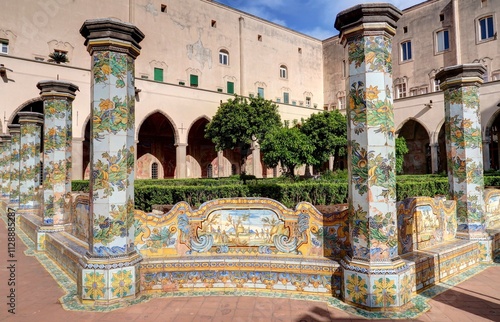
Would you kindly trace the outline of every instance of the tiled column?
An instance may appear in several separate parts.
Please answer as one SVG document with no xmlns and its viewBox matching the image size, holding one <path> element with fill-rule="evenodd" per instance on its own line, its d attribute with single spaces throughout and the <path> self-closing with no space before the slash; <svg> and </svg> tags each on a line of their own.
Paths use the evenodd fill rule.
<svg viewBox="0 0 500 322">
<path fill-rule="evenodd" d="M 41 132 L 43 124 L 43 114 L 34 112 L 18 112 L 19 118 L 21 134 L 20 166 L 19 203 L 19 210 L 32 212 L 40 206 L 37 195 L 40 183 L 40 164 L 41 158 L 40 154 L 41 140 Z"/>
<path fill-rule="evenodd" d="M 0 137 L 0 199 L 1 197 L 1 189 L 3 182 L 4 177 L 4 173 L 6 173 L 10 171 L 10 163 L 9 165 L 6 161 L 4 150 L 5 152 L 5 143 L 2 139 L 2 137 Z M 1 207 L 1 203 L 0 205 Z"/>
<path fill-rule="evenodd" d="M 4 171 L 2 173 L 1 199 L 4 205 L 7 206 L 9 202 L 10 191 L 11 185 L 10 186 L 11 164 L 11 135 L 1 135 L 0 137 L 2 141 L 3 145 L 3 151 L 0 157 L 1 157 Z"/>
<path fill-rule="evenodd" d="M 457 236 L 470 239 L 485 240 L 484 246 L 488 246 L 485 221 L 484 186 L 483 167 L 482 138 L 479 97 L 479 86 L 483 83 L 482 76 L 486 70 L 482 64 L 465 64 L 447 67 L 436 75 L 436 79 L 439 79 L 441 88 L 444 92 L 445 104 L 445 118 L 446 126 L 445 131 L 447 147 L 448 171 L 448 177 L 450 184 L 450 193 L 457 202 L 457 219 L 458 225 Z M 491 262 L 491 250 L 485 249 L 486 253 L 490 254 L 485 260 Z"/>
<path fill-rule="evenodd" d="M 48 80 L 39 82 L 37 86 L 40 91 L 44 106 L 44 159 L 43 204 L 44 208 L 43 217 L 43 225 L 60 225 L 68 223 L 69 214 L 64 212 L 64 199 L 67 193 L 71 193 L 72 123 L 72 102 L 79 87 L 70 83 L 61 81 Z"/>
<path fill-rule="evenodd" d="M 186 157 L 186 150 L 187 144 L 185 143 L 180 143 L 176 145 L 176 172 L 175 177 L 178 179 L 182 179 L 187 178 Z"/>
<path fill-rule="evenodd" d="M 13 208 L 17 210 L 19 206 L 19 197 L 20 163 L 20 136 L 21 138 L 20 125 L 18 124 L 9 124 L 8 127 L 11 138 L 10 161 L 10 182 L 9 203 L 9 207 Z"/>
<path fill-rule="evenodd" d="M 90 183 L 90 208 L 93 226 L 89 245 L 90 249 L 88 254 L 81 263 L 82 267 L 78 277 L 78 293 L 83 301 L 110 303 L 129 297 L 134 297 L 139 291 L 139 264 L 141 257 L 134 249 L 134 150 L 135 108 L 134 67 L 135 59 L 140 53 L 139 43 L 144 37 L 141 31 L 133 25 L 112 19 L 95 19 L 85 21 L 80 31 L 81 35 L 86 38 L 85 43 L 91 56 L 92 112 L 90 159 L 91 168 Z"/>
<path fill-rule="evenodd" d="M 350 230 L 352 249 L 352 253 L 341 261 L 343 269 L 343 297 L 346 302 L 369 309 L 387 309 L 401 306 L 407 303 L 411 296 L 412 283 L 409 268 L 398 256 L 395 162 L 395 133 L 392 94 L 392 39 L 395 33 L 396 24 L 402 13 L 395 7 L 389 4 L 361 4 L 346 10 L 338 14 L 335 25 L 341 32 L 341 41 L 348 52 L 349 72 L 348 90 L 349 94 L 348 114 L 348 153 Z"/>
</svg>

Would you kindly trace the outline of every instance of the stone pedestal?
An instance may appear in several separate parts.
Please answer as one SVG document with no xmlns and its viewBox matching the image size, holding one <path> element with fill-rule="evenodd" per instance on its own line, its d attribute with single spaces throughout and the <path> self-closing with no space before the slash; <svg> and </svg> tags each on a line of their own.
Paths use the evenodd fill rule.
<svg viewBox="0 0 500 322">
<path fill-rule="evenodd" d="M 19 204 L 19 195 L 20 173 L 20 154 L 21 144 L 20 140 L 21 136 L 20 124 L 9 124 L 8 127 L 11 138 L 10 159 L 10 180 L 9 203 L 9 207 L 17 211 Z"/>
<path fill-rule="evenodd" d="M 352 248 L 350 256 L 346 256 L 341 262 L 343 269 L 343 297 L 346 302 L 368 309 L 384 310 L 398 308 L 406 304 L 411 299 L 412 279 L 409 268 L 398 256 L 395 161 L 395 136 L 392 91 L 392 39 L 395 33 L 396 23 L 402 14 L 397 8 L 389 4 L 363 4 L 348 9 L 338 14 L 335 24 L 336 28 L 341 31 L 341 40 L 348 52 L 349 72 L 348 88 L 349 102 L 347 111 L 348 121 L 348 152 L 350 231 Z"/>
<path fill-rule="evenodd" d="M 176 145 L 176 167 L 175 178 L 180 179 L 188 178 L 187 177 L 186 156 L 186 152 L 187 144 L 185 143 L 180 143 Z"/>
<path fill-rule="evenodd" d="M 134 249 L 134 169 L 135 89 L 134 85 L 135 59 L 140 53 L 139 43 L 144 37 L 143 33 L 134 25 L 110 19 L 86 20 L 79 32 L 86 38 L 85 43 L 91 56 L 92 112 L 90 162 L 91 171 L 90 180 L 90 209 L 93 225 L 88 254 L 82 261 L 77 281 L 78 294 L 83 302 L 101 302 L 106 305 L 127 298 L 134 297 L 139 291 L 139 283 L 138 264 L 142 258 Z"/>
<path fill-rule="evenodd" d="M 68 82 L 50 81 L 42 81 L 37 84 L 44 104 L 44 178 L 43 185 L 44 189 L 43 198 L 43 225 L 62 225 L 68 223 L 70 214 L 64 212 L 65 198 L 71 191 L 72 125 L 72 102 L 75 97 L 75 93 L 78 87 Z"/>
<path fill-rule="evenodd" d="M 21 141 L 20 158 L 20 167 L 19 202 L 19 211 L 35 212 L 40 206 L 38 193 L 39 193 L 41 165 L 40 151 L 41 145 L 41 132 L 43 124 L 43 114 L 34 112 L 18 112 L 21 134 L 20 143 Z"/>
<path fill-rule="evenodd" d="M 450 193 L 457 202 L 457 219 L 458 225 L 457 236 L 464 238 L 482 241 L 486 250 L 491 248 L 491 242 L 486 232 L 486 221 L 484 199 L 484 190 L 482 140 L 479 97 L 479 86 L 483 83 L 482 76 L 486 70 L 482 64 L 465 64 L 447 67 L 435 75 L 436 79 L 440 80 L 440 87 L 444 91 L 445 105 L 445 130 L 448 166 L 448 178 L 450 185 Z M 484 260 L 491 262 L 491 255 Z"/>
</svg>

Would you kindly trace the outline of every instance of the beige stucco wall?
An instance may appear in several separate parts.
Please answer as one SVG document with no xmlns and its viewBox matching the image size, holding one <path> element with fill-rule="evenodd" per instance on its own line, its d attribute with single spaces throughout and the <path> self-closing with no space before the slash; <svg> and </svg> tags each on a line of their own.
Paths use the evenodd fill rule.
<svg viewBox="0 0 500 322">
<path fill-rule="evenodd" d="M 96 1 L 64 0 L 19 0 L 3 2 L 0 12 L 0 39 L 9 39 L 9 54 L 0 56 L 0 63 L 11 69 L 0 84 L 0 112 L 2 117 L 1 128 L 5 134 L 7 124 L 27 101 L 38 98 L 37 82 L 46 79 L 59 79 L 71 82 L 81 87 L 73 104 L 73 125 L 74 145 L 73 166 L 75 179 L 82 175 L 81 144 L 90 111 L 90 59 L 78 30 L 86 19 L 110 17 L 135 23 L 146 36 L 141 44 L 142 52 L 136 62 L 136 87 L 141 90 L 136 105 L 136 139 L 142 122 L 155 111 L 161 111 L 170 121 L 176 132 L 176 143 L 186 143 L 190 127 L 198 118 L 212 118 L 220 103 L 231 97 L 226 91 L 226 81 L 234 82 L 236 93 L 246 96 L 257 93 L 257 87 L 263 87 L 265 99 L 277 100 L 283 120 L 299 120 L 327 108 L 338 108 L 338 97 L 345 94 L 347 80 L 342 73 L 342 62 L 347 55 L 337 36 L 321 41 L 212 1 L 198 0 L 173 1 L 157 0 L 118 0 Z M 404 11 L 393 42 L 393 63 L 394 79 L 407 77 L 407 98 L 395 99 L 395 125 L 398 130 L 409 119 L 418 120 L 427 130 L 433 143 L 445 119 L 442 92 L 432 93 L 432 77 L 440 68 L 457 63 L 482 62 L 488 66 L 489 80 L 481 89 L 481 108 L 484 133 L 498 111 L 500 81 L 491 81 L 491 73 L 500 69 L 498 39 L 481 42 L 477 40 L 477 18 L 492 14 L 495 21 L 495 31 L 499 26 L 497 14 L 500 8 L 500 1 L 488 0 L 486 7 L 481 7 L 481 0 L 429 0 Z M 450 50 L 440 53 L 435 51 L 435 32 L 444 28 L 450 29 Z M 67 51 L 70 62 L 59 65 L 47 62 L 48 56 L 55 49 Z M 410 62 L 400 62 L 400 42 L 412 40 L 413 58 Z M 409 97 L 411 88 L 428 85 L 428 94 Z M 229 53 L 229 66 L 219 64 L 218 54 L 222 48 Z M 164 82 L 160 83 L 153 80 L 155 67 L 164 69 Z M 198 74 L 199 88 L 189 88 L 189 74 Z M 288 79 L 281 79 L 278 72 L 281 64 L 288 68 Z M 290 93 L 290 104 L 283 104 L 283 92 Z M 311 97 L 311 108 L 304 107 L 306 97 Z M 167 4 L 167 12 L 161 12 L 161 4 Z M 440 21 L 440 14 L 444 14 L 444 20 Z M 179 81 L 185 82 L 186 86 L 179 85 Z M 432 109 L 427 105 L 432 100 Z"/>
</svg>

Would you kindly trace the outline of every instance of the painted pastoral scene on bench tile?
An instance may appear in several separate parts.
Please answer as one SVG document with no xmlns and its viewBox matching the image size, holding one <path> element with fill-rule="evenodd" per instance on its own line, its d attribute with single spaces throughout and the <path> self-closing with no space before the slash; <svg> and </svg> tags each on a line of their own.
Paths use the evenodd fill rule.
<svg viewBox="0 0 500 322">
<path fill-rule="evenodd" d="M 273 236 L 278 235 L 284 235 L 289 236 L 289 229 L 285 227 L 284 221 L 279 218 L 276 213 L 270 210 L 262 209 L 233 209 L 229 210 L 218 210 L 210 213 L 202 223 L 201 229 L 198 232 L 198 236 L 209 235 L 213 236 L 214 246 L 224 245 L 241 247 L 248 246 L 274 246 L 273 240 Z"/>
</svg>

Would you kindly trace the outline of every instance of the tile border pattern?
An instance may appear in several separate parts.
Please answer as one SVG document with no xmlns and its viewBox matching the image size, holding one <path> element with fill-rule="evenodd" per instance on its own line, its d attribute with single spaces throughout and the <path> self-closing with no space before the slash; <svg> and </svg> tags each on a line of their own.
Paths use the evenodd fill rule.
<svg viewBox="0 0 500 322">
<path fill-rule="evenodd" d="M 347 313 L 371 319 L 402 319 L 415 318 L 429 310 L 428 300 L 448 290 L 475 275 L 492 266 L 500 266 L 500 253 L 496 257 L 496 263 L 490 264 L 481 264 L 447 280 L 446 283 L 435 285 L 417 295 L 410 301 L 411 305 L 403 311 L 399 312 L 372 312 L 351 306 L 336 298 L 313 295 L 288 294 L 280 293 L 269 293 L 246 291 L 181 291 L 156 294 L 149 294 L 141 295 L 134 299 L 128 300 L 108 306 L 100 306 L 96 305 L 90 306 L 81 304 L 78 300 L 76 282 L 71 279 L 46 253 L 35 251 L 36 245 L 20 228 L 16 232 L 19 239 L 25 244 L 28 249 L 24 253 L 28 256 L 34 256 L 66 293 L 59 300 L 65 310 L 76 311 L 84 311 L 107 312 L 128 306 L 146 302 L 154 298 L 186 297 L 207 296 L 240 296 L 289 298 L 295 300 L 302 300 L 324 302 L 334 308 L 342 310 Z M 0 216 L 6 224 L 7 220 L 3 211 Z"/>
</svg>

